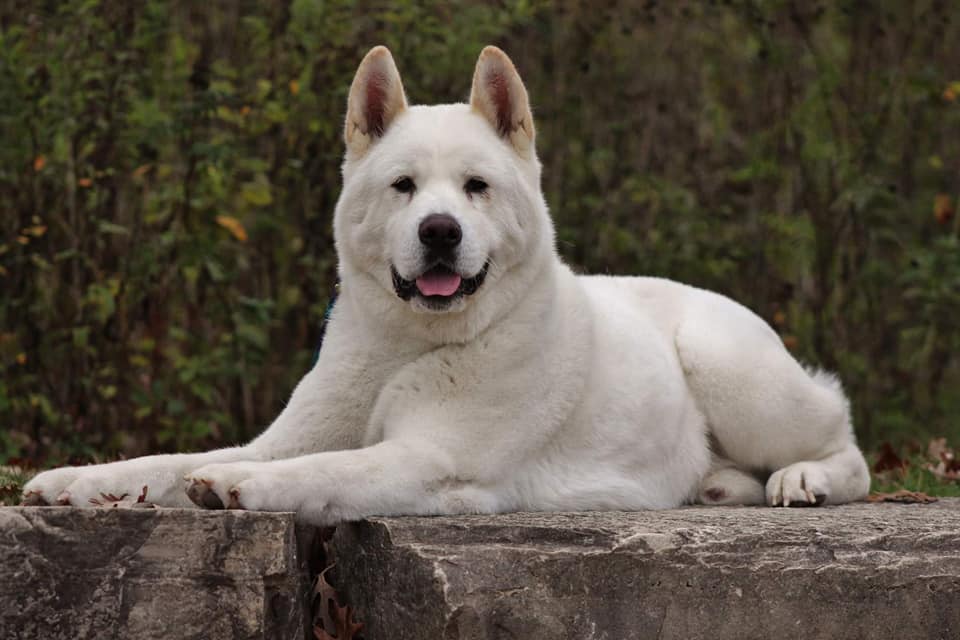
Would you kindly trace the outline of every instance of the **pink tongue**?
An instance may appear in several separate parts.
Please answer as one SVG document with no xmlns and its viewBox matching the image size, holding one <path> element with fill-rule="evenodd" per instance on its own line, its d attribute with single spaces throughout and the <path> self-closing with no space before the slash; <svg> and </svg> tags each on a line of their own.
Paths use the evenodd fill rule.
<svg viewBox="0 0 960 640">
<path fill-rule="evenodd" d="M 444 271 L 432 271 L 424 274 L 416 279 L 416 284 L 421 294 L 427 296 L 449 296 L 454 294 L 458 289 L 461 283 L 461 276 L 457 274 Z"/>
</svg>

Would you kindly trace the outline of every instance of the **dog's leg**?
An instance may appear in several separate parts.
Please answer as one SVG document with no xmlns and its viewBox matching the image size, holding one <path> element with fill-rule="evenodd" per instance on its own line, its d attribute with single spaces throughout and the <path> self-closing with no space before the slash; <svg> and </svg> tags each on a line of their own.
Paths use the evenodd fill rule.
<svg viewBox="0 0 960 640">
<path fill-rule="evenodd" d="M 66 467 L 40 473 L 24 486 L 23 496 L 25 504 L 56 504 L 89 507 L 97 506 L 115 499 L 136 499 L 146 490 L 145 500 L 154 504 L 173 507 L 192 507 L 193 505 L 183 492 L 183 474 L 201 464 L 233 461 L 248 458 L 251 454 L 241 447 L 191 454 L 178 454 L 149 456 L 111 463 L 82 467 Z"/>
<path fill-rule="evenodd" d="M 25 486 L 23 495 L 25 504 L 65 504 L 84 507 L 96 506 L 110 496 L 138 497 L 147 486 L 147 501 L 164 506 L 193 507 L 194 503 L 183 491 L 183 477 L 188 472 L 208 464 L 253 460 L 269 460 L 287 458 L 325 450 L 361 446 L 362 426 L 366 423 L 369 406 L 364 404 L 365 389 L 378 383 L 363 372 L 369 369 L 339 366 L 323 353 L 317 366 L 305 376 L 294 392 L 289 403 L 270 427 L 259 437 L 247 445 L 201 453 L 147 456 L 119 462 L 83 467 L 67 467 L 40 473 Z M 345 354 L 331 345 L 323 349 L 343 358 L 353 358 L 352 362 L 363 362 L 361 354 Z"/>
<path fill-rule="evenodd" d="M 741 306 L 712 295 L 694 306 L 694 313 L 677 328 L 676 345 L 687 383 L 708 423 L 718 454 L 730 461 L 734 467 L 749 472 L 774 472 L 766 485 L 766 504 L 795 506 L 845 502 L 865 498 L 869 488 L 869 473 L 864 459 L 854 442 L 847 401 L 836 379 L 826 374 L 804 370 L 792 357 L 765 323 Z M 713 488 L 737 495 L 749 474 L 733 475 L 726 471 L 715 479 Z M 735 486 L 724 486 L 722 479 L 730 480 Z M 708 505 L 718 501 L 703 500 Z M 748 489 L 752 496 L 756 487 Z"/>
<path fill-rule="evenodd" d="M 361 449 L 325 452 L 276 462 L 219 464 L 198 468 L 189 474 L 194 499 L 201 504 L 221 502 L 228 506 L 275 511 L 297 511 L 303 521 L 322 525 L 376 515 L 494 512 L 523 506 L 538 489 L 517 481 L 516 474 L 556 433 L 578 402 L 585 384 L 584 364 L 589 354 L 589 342 L 567 344 L 566 335 L 587 336 L 590 321 L 581 314 L 557 315 L 551 305 L 536 304 L 549 316 L 529 325 L 511 326 L 509 331 L 490 331 L 472 343 L 435 348 L 398 370 L 380 394 L 368 427 L 381 441 Z M 529 338 L 518 330 L 529 330 Z M 203 497 L 212 492 L 217 499 Z"/>
<path fill-rule="evenodd" d="M 296 511 L 301 521 L 320 526 L 377 515 L 419 515 L 494 512 L 504 508 L 493 492 L 485 490 L 477 483 L 458 478 L 456 472 L 457 464 L 448 452 L 428 441 L 398 439 L 355 450 L 322 453 L 272 462 L 248 462 L 208 465 L 189 474 L 190 494 L 200 506 L 224 504 L 229 508 L 274 511 Z"/>
<path fill-rule="evenodd" d="M 848 443 L 845 447 L 836 453 L 814 461 L 798 462 L 778 470 L 771 475 L 766 486 L 767 503 L 772 506 L 811 506 L 825 503 L 838 504 L 863 499 L 869 487 L 869 479 L 862 454 L 853 443 Z"/>
<path fill-rule="evenodd" d="M 718 461 L 701 482 L 696 501 L 706 505 L 747 505 L 764 504 L 765 500 L 764 487 L 756 477 L 745 471 L 737 468 L 727 461 Z"/>
</svg>

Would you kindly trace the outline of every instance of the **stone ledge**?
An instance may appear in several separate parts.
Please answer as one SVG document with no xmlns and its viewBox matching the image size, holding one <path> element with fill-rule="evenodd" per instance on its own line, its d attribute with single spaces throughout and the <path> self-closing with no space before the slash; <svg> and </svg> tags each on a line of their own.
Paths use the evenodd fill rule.
<svg viewBox="0 0 960 640">
<path fill-rule="evenodd" d="M 526 514 L 424 518 L 380 518 L 339 527 L 330 545 L 336 561 L 334 581 L 365 626 L 365 640 L 562 639 L 579 640 L 785 638 L 960 639 L 960 500 L 944 500 L 930 505 L 852 505 L 814 509 L 701 508 L 635 513 Z M 0 508 L 0 638 L 37 639 L 136 638 L 304 638 L 310 629 L 308 551 L 318 539 L 316 530 L 295 527 L 291 514 L 183 510 L 46 508 Z"/>
<path fill-rule="evenodd" d="M 533 639 L 620 640 L 647 638 L 690 640 L 793 638 L 835 640 L 841 638 L 960 639 L 960 500 L 944 500 L 930 505 L 860 504 L 811 509 L 721 508 L 693 507 L 663 512 L 554 514 L 378 519 L 339 527 L 333 541 L 338 585 L 363 622 L 367 639 Z"/>
<path fill-rule="evenodd" d="M 293 514 L 272 514 L 232 511 L 217 512 L 182 509 L 77 509 L 64 507 L 0 508 L 0 638 L 51 639 L 162 638 L 205 639 L 226 638 L 306 638 L 309 625 L 309 577 L 305 559 L 314 533 L 310 530 L 295 531 Z"/>
</svg>

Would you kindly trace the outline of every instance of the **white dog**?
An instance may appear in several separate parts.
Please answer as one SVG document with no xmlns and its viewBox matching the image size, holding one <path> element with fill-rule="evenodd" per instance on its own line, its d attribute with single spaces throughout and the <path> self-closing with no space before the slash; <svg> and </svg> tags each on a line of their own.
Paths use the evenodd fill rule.
<svg viewBox="0 0 960 640">
<path fill-rule="evenodd" d="M 717 294 L 657 278 L 575 276 L 557 257 L 552 223 L 541 192 L 533 122 L 525 88 L 507 55 L 489 46 L 478 57 L 469 105 L 408 106 L 395 63 L 386 47 L 371 49 L 358 69 L 349 94 L 343 184 L 334 222 L 342 287 L 317 364 L 298 385 L 287 408 L 263 434 L 248 445 L 204 453 L 154 456 L 89 467 L 62 468 L 37 475 L 25 488 L 25 502 L 87 506 L 102 494 L 137 495 L 146 484 L 151 501 L 163 505 L 297 512 L 303 521 L 323 525 L 375 515 L 487 513 L 521 510 L 662 509 L 689 503 L 800 506 L 861 500 L 869 489 L 868 469 L 853 437 L 847 400 L 834 376 L 804 369 L 787 353 L 775 332 L 746 308 Z"/>
</svg>

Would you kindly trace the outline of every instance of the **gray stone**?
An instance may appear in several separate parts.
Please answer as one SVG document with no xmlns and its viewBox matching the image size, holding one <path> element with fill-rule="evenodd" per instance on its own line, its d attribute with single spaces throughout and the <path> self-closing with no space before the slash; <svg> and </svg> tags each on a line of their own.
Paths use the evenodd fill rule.
<svg viewBox="0 0 960 640">
<path fill-rule="evenodd" d="M 62 507 L 0 508 L 0 638 L 38 639 L 179 638 L 188 639 L 305 638 L 309 625 L 309 581 L 305 559 L 314 532 L 300 530 L 300 549 L 292 514 L 277 514 L 169 509 L 77 509 Z"/>
<path fill-rule="evenodd" d="M 339 527 L 332 543 L 336 561 L 332 579 L 365 628 L 365 640 L 541 639 L 622 640 L 634 639 L 897 638 L 960 639 L 960 500 L 946 500 L 930 505 L 852 505 L 814 509 L 704 508 L 635 513 L 532 514 L 423 518 L 380 518 Z M 227 511 L 47 508 L 0 508 L 0 639 L 133 638 L 303 638 L 310 629 L 308 560 L 317 532 L 295 527 L 292 515 Z"/>
<path fill-rule="evenodd" d="M 960 639 L 960 500 L 944 500 L 931 505 L 859 504 L 815 509 L 699 508 L 637 513 L 515 514 L 491 517 L 381 518 L 339 527 L 333 541 L 338 586 L 365 625 L 366 640 L 541 639 L 622 640 L 646 638 L 693 640 L 800 638 L 811 639 Z"/>
</svg>

